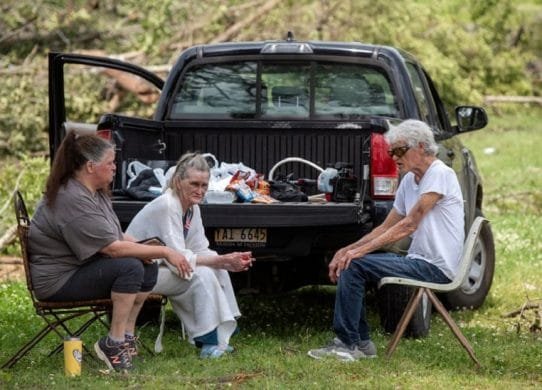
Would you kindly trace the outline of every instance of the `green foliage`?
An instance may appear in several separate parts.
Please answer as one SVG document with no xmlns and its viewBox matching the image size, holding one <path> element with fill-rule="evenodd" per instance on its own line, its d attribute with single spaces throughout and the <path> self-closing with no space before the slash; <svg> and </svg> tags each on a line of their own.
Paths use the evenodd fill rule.
<svg viewBox="0 0 542 390">
<path fill-rule="evenodd" d="M 383 0 L 340 1 L 336 0 L 279 1 L 272 9 L 231 36 L 233 41 L 283 39 L 290 29 L 298 40 L 359 41 L 397 46 L 417 56 L 425 66 L 448 106 L 467 103 L 482 104 L 484 95 L 530 95 L 539 93 L 542 76 L 540 56 L 542 51 L 541 27 L 542 5 L 535 1 L 506 0 L 500 1 L 448 0 L 439 2 L 423 0 L 396 3 Z M 99 50 L 105 53 L 141 53 L 137 61 L 144 65 L 173 63 L 181 50 L 191 45 L 209 42 L 232 26 L 258 13 L 265 1 L 220 0 L 186 1 L 160 0 L 149 2 L 130 0 L 119 2 L 110 0 L 37 0 L 33 2 L 9 0 L 0 7 L 0 88 L 4 91 L 0 100 L 0 156 L 47 150 L 47 91 L 46 52 L 52 50 L 61 51 Z M 70 102 L 69 112 L 74 120 L 92 122 L 109 109 L 98 103 L 101 89 L 86 84 L 76 87 L 78 101 Z M 123 102 L 126 114 L 133 111 L 133 102 Z M 144 116 L 149 116 L 152 110 L 150 106 Z"/>
<path fill-rule="evenodd" d="M 36 205 L 42 194 L 45 187 L 45 182 L 49 173 L 49 162 L 45 159 L 41 157 L 24 157 L 18 161 L 13 159 L 3 160 L 0 164 L 0 232 L 4 233 L 9 227 L 16 224 L 15 214 L 13 208 L 12 197 L 15 190 L 19 189 L 26 201 L 29 213 L 32 214 Z M 6 254 L 19 253 L 18 244 L 12 244 L 2 251 Z"/>
<path fill-rule="evenodd" d="M 47 120 L 47 85 L 43 82 L 38 69 L 34 68 L 29 73 L 14 77 L 4 77 L 0 82 L 2 93 L 0 97 L 0 156 L 10 155 L 15 156 L 46 150 L 47 144 L 47 133 L 45 132 Z"/>
<path fill-rule="evenodd" d="M 534 145 L 542 145 L 542 129 L 540 121 L 542 109 L 523 110 L 513 115 L 500 116 L 496 114 L 492 115 L 488 128 L 478 132 L 462 135 L 462 141 L 471 148 L 477 159 L 477 166 L 483 174 L 483 180 L 485 199 L 485 208 L 492 215 L 542 215 L 542 154 Z"/>
<path fill-rule="evenodd" d="M 136 47 L 141 46 L 140 49 L 149 54 L 151 58 L 159 59 L 162 54 L 164 42 L 168 42 L 171 38 L 177 34 L 179 30 L 190 23 L 190 18 L 192 2 L 179 2 L 171 0 L 165 0 L 157 3 L 149 2 L 142 5 L 140 1 L 135 0 L 124 3 L 125 9 L 130 12 L 137 8 L 134 16 L 139 22 L 142 30 L 134 36 L 132 44 Z"/>
<path fill-rule="evenodd" d="M 483 176 L 484 192 L 484 213 L 490 219 L 495 240 L 497 265 L 491 294 L 493 303 L 488 310 L 490 315 L 499 316 L 506 312 L 519 308 L 528 300 L 540 300 L 542 293 L 542 279 L 539 271 L 542 251 L 542 242 L 539 238 L 542 234 L 542 155 L 536 146 L 542 144 L 541 108 L 524 110 L 511 115 L 493 115 L 488 128 L 481 131 L 462 135 L 462 140 L 473 152 L 477 159 L 477 165 Z M 534 310 L 525 312 L 524 316 L 504 320 L 502 325 L 524 334 L 540 312 Z M 501 353 L 496 356 L 495 364 L 502 366 Z M 538 333 L 526 336 L 541 340 Z"/>
</svg>

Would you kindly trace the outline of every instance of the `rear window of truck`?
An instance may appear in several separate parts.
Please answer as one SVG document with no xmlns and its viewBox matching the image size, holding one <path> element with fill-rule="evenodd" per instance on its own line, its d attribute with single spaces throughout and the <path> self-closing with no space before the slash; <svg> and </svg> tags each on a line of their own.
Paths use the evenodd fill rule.
<svg viewBox="0 0 542 390">
<path fill-rule="evenodd" d="M 352 119 L 362 116 L 375 116 L 398 117 L 399 111 L 393 87 L 384 69 L 368 65 L 321 62 L 278 62 L 246 61 L 240 62 L 217 63 L 194 66 L 187 70 L 179 83 L 169 115 L 169 119 L 183 119 L 206 118 L 225 119 L 229 118 L 266 119 L 286 118 L 301 119 Z"/>
</svg>

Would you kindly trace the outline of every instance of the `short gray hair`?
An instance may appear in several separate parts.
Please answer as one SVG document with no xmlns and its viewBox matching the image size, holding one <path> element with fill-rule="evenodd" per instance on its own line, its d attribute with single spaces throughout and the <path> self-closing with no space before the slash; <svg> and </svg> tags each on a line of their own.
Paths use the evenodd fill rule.
<svg viewBox="0 0 542 390">
<path fill-rule="evenodd" d="M 413 119 L 408 119 L 395 126 L 390 124 L 389 129 L 385 136 L 390 145 L 400 141 L 404 141 L 408 147 L 416 147 L 420 144 L 424 145 L 424 150 L 426 154 L 435 156 L 438 152 L 438 146 L 435 141 L 433 132 L 429 126 L 424 122 Z"/>
<path fill-rule="evenodd" d="M 174 173 L 171 179 L 169 184 L 170 188 L 174 189 L 174 182 L 177 178 L 181 179 L 185 179 L 188 175 L 187 171 L 190 169 L 194 169 L 198 171 L 209 173 L 210 169 L 208 162 L 202 154 L 195 152 L 187 152 L 181 156 L 176 165 Z"/>
</svg>

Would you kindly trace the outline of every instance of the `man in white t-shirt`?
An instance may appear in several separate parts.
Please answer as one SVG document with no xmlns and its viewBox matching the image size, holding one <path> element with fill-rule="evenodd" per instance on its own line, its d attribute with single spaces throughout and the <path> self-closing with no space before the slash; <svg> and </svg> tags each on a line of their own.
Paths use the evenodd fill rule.
<svg viewBox="0 0 542 390">
<path fill-rule="evenodd" d="M 317 359 L 329 356 L 348 361 L 376 357 L 376 348 L 370 337 L 365 311 L 365 287 L 367 282 L 377 282 L 384 277 L 403 277 L 438 283 L 447 283 L 453 278 L 457 270 L 464 242 L 464 210 L 461 189 L 454 171 L 436 157 L 438 148 L 431 130 L 426 123 L 416 120 L 407 120 L 396 126 L 392 126 L 386 135 L 390 147 L 389 154 L 395 161 L 403 177 L 399 186 L 392 209 L 384 222 L 359 240 L 337 251 L 329 265 L 329 277 L 337 286 L 334 317 L 334 330 L 337 337 L 326 347 L 310 350 L 308 355 Z M 390 253 L 372 253 L 384 246 L 402 239 L 411 236 L 412 241 L 406 256 Z"/>
</svg>

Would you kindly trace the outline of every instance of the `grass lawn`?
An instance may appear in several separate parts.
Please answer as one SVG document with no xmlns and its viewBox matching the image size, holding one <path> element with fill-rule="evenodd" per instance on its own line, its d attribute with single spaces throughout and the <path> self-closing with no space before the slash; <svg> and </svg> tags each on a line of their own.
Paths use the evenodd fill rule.
<svg viewBox="0 0 542 390">
<path fill-rule="evenodd" d="M 82 377 L 64 378 L 62 354 L 48 358 L 47 353 L 58 341 L 52 336 L 43 341 L 12 369 L 0 371 L 0 388 L 116 388 L 121 387 L 143 389 L 204 388 L 376 388 L 389 389 L 406 388 L 423 389 L 446 388 L 510 389 L 542 387 L 542 337 L 540 332 L 530 332 L 529 327 L 535 323 L 535 311 L 525 311 L 525 318 L 502 318 L 503 314 L 518 308 L 527 301 L 542 298 L 542 212 L 542 110 L 534 109 L 518 115 L 491 116 L 489 128 L 460 136 L 463 142 L 473 150 L 484 179 L 484 212 L 491 221 L 496 245 L 497 266 L 492 289 L 483 307 L 475 311 L 453 312 L 454 317 L 471 343 L 483 367 L 478 371 L 447 327 L 436 314 L 433 319 L 430 335 L 423 339 L 402 339 L 391 361 L 382 358 L 390 336 L 379 330 L 376 309 L 371 310 L 374 340 L 378 347 L 380 358 L 352 363 L 342 363 L 331 360 L 315 361 L 306 356 L 307 350 L 325 344 L 332 336 L 331 327 L 334 293 L 333 287 L 310 287 L 289 294 L 260 297 L 243 295 L 238 298 L 244 316 L 239 320 L 241 332 L 231 341 L 237 352 L 218 361 L 200 360 L 195 349 L 180 338 L 180 325 L 172 311 L 168 309 L 163 353 L 155 357 L 144 355 L 130 376 L 105 373 L 101 364 L 84 355 Z M 0 283 L 0 362 L 5 361 L 43 325 L 34 314 L 24 284 L 20 282 Z M 158 329 L 154 324 L 142 328 L 142 339 L 151 346 Z M 97 325 L 84 335 L 84 341 L 89 347 L 105 330 Z"/>
</svg>

